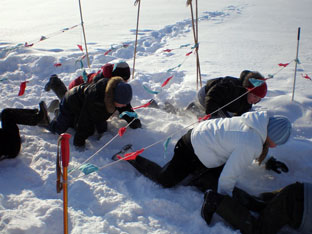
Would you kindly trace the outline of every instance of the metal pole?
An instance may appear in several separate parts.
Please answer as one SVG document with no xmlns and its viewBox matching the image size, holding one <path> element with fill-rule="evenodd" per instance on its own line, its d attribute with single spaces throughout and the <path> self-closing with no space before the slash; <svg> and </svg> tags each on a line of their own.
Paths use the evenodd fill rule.
<svg viewBox="0 0 312 234">
<path fill-rule="evenodd" d="M 138 4 L 137 20 L 136 29 L 136 37 L 135 42 L 134 55 L 133 66 L 132 75 L 132 79 L 134 79 L 135 70 L 135 66 L 136 54 L 137 46 L 138 30 L 139 24 L 140 8 L 140 4 L 141 0 L 136 0 L 135 4 L 135 6 L 137 2 Z"/>
<path fill-rule="evenodd" d="M 80 13 L 81 23 L 83 32 L 84 40 L 85 47 L 87 58 L 88 67 L 90 68 L 90 62 L 89 58 L 87 45 L 86 41 L 86 37 L 85 32 L 83 19 L 82 15 L 82 11 L 81 4 L 80 0 L 79 1 L 79 5 Z"/>
<path fill-rule="evenodd" d="M 296 80 L 296 74 L 297 70 L 298 58 L 299 49 L 300 33 L 300 27 L 298 28 L 297 41 L 297 49 L 296 53 L 295 68 L 294 77 L 293 88 L 292 97 L 292 101 L 294 101 L 295 86 Z"/>
</svg>

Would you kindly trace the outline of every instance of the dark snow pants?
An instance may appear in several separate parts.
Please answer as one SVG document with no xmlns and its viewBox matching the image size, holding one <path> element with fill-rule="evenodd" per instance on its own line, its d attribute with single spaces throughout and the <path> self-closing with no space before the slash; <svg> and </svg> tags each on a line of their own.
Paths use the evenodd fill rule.
<svg viewBox="0 0 312 234">
<path fill-rule="evenodd" d="M 166 165 L 162 167 L 155 163 L 139 155 L 135 160 L 129 160 L 128 162 L 138 170 L 142 174 L 150 179 L 166 188 L 174 187 L 179 184 L 189 186 L 195 186 L 201 190 L 204 191 L 209 188 L 212 188 L 216 190 L 219 176 L 222 170 L 223 166 L 221 167 L 209 169 L 204 166 L 199 160 L 195 154 L 190 142 L 190 138 L 191 130 L 181 138 L 177 143 L 174 150 L 174 154 L 172 158 Z"/>
<path fill-rule="evenodd" d="M 73 127 L 74 127 L 75 117 L 68 109 L 66 106 L 65 99 L 63 98 L 60 104 L 60 110 L 58 115 L 56 119 L 51 121 L 48 128 L 51 132 L 55 133 L 60 134 L 64 133 L 68 128 Z"/>
<path fill-rule="evenodd" d="M 298 229 L 301 223 L 304 203 L 303 184 L 299 183 L 294 183 L 284 188 L 272 196 L 273 198 L 269 200 L 261 211 L 259 211 L 259 217 L 257 218 L 252 215 L 247 207 L 242 205 L 239 201 L 226 195 L 218 207 L 216 212 L 235 228 L 239 229 L 244 234 L 273 234 L 278 232 L 283 226 L 288 225 L 294 229 Z"/>
</svg>

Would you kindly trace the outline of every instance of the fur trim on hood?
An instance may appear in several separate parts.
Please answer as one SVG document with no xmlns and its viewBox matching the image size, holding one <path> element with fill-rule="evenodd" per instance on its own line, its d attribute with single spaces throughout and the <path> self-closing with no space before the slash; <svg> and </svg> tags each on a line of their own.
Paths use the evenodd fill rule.
<svg viewBox="0 0 312 234">
<path fill-rule="evenodd" d="M 113 113 L 116 109 L 114 103 L 114 92 L 115 88 L 119 82 L 124 82 L 124 80 L 122 77 L 116 76 L 109 79 L 106 86 L 105 93 L 104 101 L 106 108 L 109 113 Z"/>
<path fill-rule="evenodd" d="M 248 88 L 252 88 L 253 86 L 249 81 L 250 77 L 251 78 L 257 79 L 264 80 L 264 78 L 259 72 L 253 71 L 245 70 L 243 71 L 242 71 L 240 75 L 240 79 L 242 82 L 243 87 Z"/>
</svg>

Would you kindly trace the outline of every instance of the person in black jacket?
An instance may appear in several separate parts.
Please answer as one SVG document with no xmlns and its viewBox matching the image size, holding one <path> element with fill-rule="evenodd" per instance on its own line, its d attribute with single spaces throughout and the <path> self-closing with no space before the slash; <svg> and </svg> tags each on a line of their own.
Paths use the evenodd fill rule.
<svg viewBox="0 0 312 234">
<path fill-rule="evenodd" d="M 2 128 L 0 128 L 0 160 L 8 158 L 15 158 L 19 154 L 21 146 L 21 139 L 19 131 L 17 124 L 25 125 L 29 125 L 33 126 L 48 123 L 48 118 L 44 101 L 39 104 L 41 110 L 35 109 L 5 108 L 1 113 L 1 124 Z"/>
<path fill-rule="evenodd" d="M 121 113 L 125 111 L 133 112 L 130 102 L 132 98 L 132 87 L 124 81 L 123 78 L 117 76 L 109 79 L 105 78 L 101 79 L 96 82 L 82 84 L 73 88 L 66 93 L 60 104 L 60 110 L 56 119 L 52 121 L 47 128 L 52 132 L 60 134 L 65 132 L 70 127 L 75 128 L 76 132 L 74 138 L 74 146 L 85 146 L 85 140 L 94 133 L 96 129 L 99 134 L 101 134 L 107 130 L 107 124 L 106 120 L 117 110 Z M 130 126 L 133 129 L 141 127 L 141 123 L 139 119 L 135 119 L 125 114 L 122 118 L 126 120 L 129 124 L 133 120 Z"/>
<path fill-rule="evenodd" d="M 204 201 L 201 211 L 201 215 L 209 226 L 212 217 L 215 212 L 236 229 L 238 229 L 244 234 L 277 234 L 281 228 L 287 225 L 301 233 L 305 234 L 312 233 L 312 183 L 302 183 L 296 182 L 285 187 L 280 190 L 268 193 L 264 193 L 257 197 L 252 196 L 240 189 L 236 188 L 233 192 L 233 197 L 225 196 L 211 190 L 205 192 Z M 255 216 L 249 211 L 257 212 L 259 216 Z"/>
<path fill-rule="evenodd" d="M 267 86 L 264 81 L 260 86 L 256 87 L 250 82 L 250 78 L 264 80 L 264 77 L 258 72 L 254 72 L 245 70 L 241 73 L 240 78 L 231 77 L 229 76 L 212 79 L 207 81 L 206 85 L 199 90 L 198 95 L 198 103 L 190 103 L 186 110 L 193 110 L 204 109 L 206 114 L 212 114 L 212 117 L 216 118 L 219 117 L 224 117 L 239 116 L 248 111 L 252 108 L 252 105 L 257 103 L 263 98 L 264 98 L 267 92 Z M 250 91 L 247 93 L 248 89 Z"/>
</svg>

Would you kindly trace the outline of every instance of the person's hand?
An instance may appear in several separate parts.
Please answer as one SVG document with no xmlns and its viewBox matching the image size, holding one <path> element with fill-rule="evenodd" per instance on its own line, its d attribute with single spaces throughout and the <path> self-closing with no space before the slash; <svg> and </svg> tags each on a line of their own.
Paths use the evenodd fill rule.
<svg viewBox="0 0 312 234">
<path fill-rule="evenodd" d="M 74 146 L 83 147 L 85 144 L 85 139 L 81 138 L 82 137 L 77 136 L 77 133 L 74 137 L 74 141 L 73 142 Z"/>
<path fill-rule="evenodd" d="M 287 173 L 289 170 L 285 163 L 281 162 L 277 160 L 273 157 L 272 157 L 266 162 L 265 167 L 268 170 L 272 170 L 279 174 L 282 172 L 283 172 Z"/>
<path fill-rule="evenodd" d="M 136 119 L 128 126 L 133 129 L 141 128 L 142 126 L 142 125 L 139 119 Z"/>
</svg>

